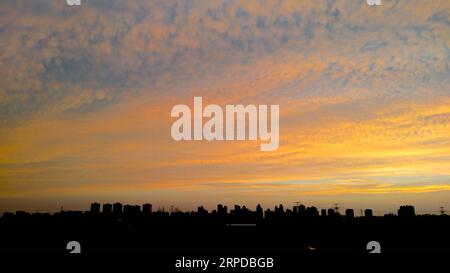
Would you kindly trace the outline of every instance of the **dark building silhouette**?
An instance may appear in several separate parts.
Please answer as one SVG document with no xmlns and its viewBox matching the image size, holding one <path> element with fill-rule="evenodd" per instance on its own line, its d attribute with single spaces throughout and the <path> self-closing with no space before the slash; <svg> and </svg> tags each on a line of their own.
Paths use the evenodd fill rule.
<svg viewBox="0 0 450 273">
<path fill-rule="evenodd" d="M 123 207 L 123 214 L 126 216 L 137 216 L 141 212 L 140 209 L 141 207 L 138 205 L 128 205 L 128 204 Z"/>
<path fill-rule="evenodd" d="M 306 214 L 306 210 L 305 206 L 301 204 L 301 205 L 298 206 L 298 213 L 300 216 L 304 216 Z"/>
<path fill-rule="evenodd" d="M 217 213 L 220 215 L 226 215 L 228 213 L 227 208 L 227 206 L 223 206 L 222 204 L 218 204 L 217 207 Z"/>
<path fill-rule="evenodd" d="M 207 215 L 208 213 L 209 212 L 205 209 L 203 208 L 205 207 L 201 206 L 197 208 L 197 213 L 200 215 Z"/>
<path fill-rule="evenodd" d="M 353 209 L 346 209 L 345 213 L 345 217 L 351 219 L 355 218 L 354 217 L 354 213 Z"/>
<path fill-rule="evenodd" d="M 112 205 L 108 203 L 104 204 L 103 203 L 103 207 L 102 212 L 105 214 L 110 214 L 112 211 Z"/>
<path fill-rule="evenodd" d="M 121 214 L 122 212 L 122 204 L 120 203 L 114 203 L 113 206 L 113 213 L 116 214 Z"/>
<path fill-rule="evenodd" d="M 373 217 L 373 214 L 372 209 L 365 209 L 364 213 L 365 217 Z"/>
<path fill-rule="evenodd" d="M 335 210 L 330 208 L 329 210 L 328 208 L 328 216 L 336 216 Z"/>
<path fill-rule="evenodd" d="M 319 213 L 316 207 L 312 206 L 313 207 L 308 207 L 306 210 L 306 215 L 309 217 L 315 217 L 319 216 Z"/>
<path fill-rule="evenodd" d="M 321 209 L 321 216 L 325 217 L 326 215 L 327 217 L 327 213 L 326 209 Z"/>
<path fill-rule="evenodd" d="M 263 214 L 263 210 L 260 204 L 258 204 L 256 208 L 256 217 L 258 220 L 262 220 L 264 216 Z"/>
<path fill-rule="evenodd" d="M 91 203 L 90 208 L 90 212 L 93 213 L 99 213 L 100 211 L 100 204 L 98 203 Z"/>
<path fill-rule="evenodd" d="M 267 209 L 264 213 L 265 219 L 271 219 L 273 215 L 273 212 L 269 209 Z"/>
<path fill-rule="evenodd" d="M 152 205 L 148 203 L 144 204 L 143 203 L 142 209 L 142 213 L 148 215 L 152 213 Z"/>
<path fill-rule="evenodd" d="M 22 211 L 16 211 L 15 215 L 20 218 L 22 217 L 26 217 L 30 215 L 28 212 Z"/>
<path fill-rule="evenodd" d="M 127 215 L 132 214 L 133 210 L 133 206 L 128 204 L 125 204 L 123 207 L 123 214 Z"/>
<path fill-rule="evenodd" d="M 404 205 L 406 206 L 400 206 L 400 208 L 398 210 L 398 216 L 401 217 L 406 218 L 415 217 L 415 210 L 413 206 L 409 205 Z"/>
</svg>

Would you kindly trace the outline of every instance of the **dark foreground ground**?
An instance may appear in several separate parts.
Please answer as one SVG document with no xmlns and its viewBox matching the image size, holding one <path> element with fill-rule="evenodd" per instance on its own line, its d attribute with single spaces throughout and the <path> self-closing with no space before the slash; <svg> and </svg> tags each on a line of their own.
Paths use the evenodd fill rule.
<svg viewBox="0 0 450 273">
<path fill-rule="evenodd" d="M 263 215 L 256 212 L 234 213 L 223 213 L 199 211 L 194 213 L 170 213 L 162 212 L 150 213 L 136 212 L 132 213 L 64 212 L 53 214 L 29 214 L 25 213 L 5 214 L 0 220 L 0 254 L 7 255 L 66 255 L 78 247 L 67 246 L 70 241 L 75 241 L 79 244 L 81 255 L 96 257 L 119 257 L 134 256 L 138 259 L 143 256 L 156 266 L 167 268 L 173 271 L 192 271 L 193 260 L 209 260 L 207 271 L 225 271 L 238 268 L 247 270 L 270 271 L 281 268 L 294 266 L 303 259 L 340 256 L 346 259 L 376 255 L 388 255 L 392 257 L 402 255 L 433 255 L 437 257 L 450 254 L 450 217 L 446 215 L 434 216 L 423 216 L 407 215 L 403 216 L 389 215 L 382 217 L 357 217 L 336 215 L 321 216 L 316 213 L 302 214 L 297 211 L 280 211 Z M 376 241 L 380 247 L 368 245 L 369 241 Z M 380 254 L 372 254 L 374 250 L 379 250 Z"/>
</svg>

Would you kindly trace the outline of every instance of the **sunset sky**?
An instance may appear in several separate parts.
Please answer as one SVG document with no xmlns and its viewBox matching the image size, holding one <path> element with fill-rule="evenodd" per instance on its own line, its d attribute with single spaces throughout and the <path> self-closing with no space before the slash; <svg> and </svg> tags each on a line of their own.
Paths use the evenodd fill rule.
<svg viewBox="0 0 450 273">
<path fill-rule="evenodd" d="M 368 6 L 365 1 L 262 1 L 149 1 L 83 0 L 80 7 L 68 7 L 64 0 L 2 0 L 0 4 L 0 211 L 58 211 L 62 205 L 66 209 L 87 209 L 90 202 L 152 203 L 154 207 L 189 209 L 202 205 L 210 209 L 217 203 L 272 206 L 281 203 L 290 208 L 297 201 L 322 208 L 332 207 L 335 202 L 343 208 L 373 208 L 376 214 L 394 211 L 400 204 L 413 204 L 419 213 L 437 213 L 441 205 L 450 211 L 450 1 L 382 1 L 382 6 Z M 178 103 L 193 106 L 193 96 L 202 96 L 204 104 L 280 105 L 280 144 L 276 151 L 260 152 L 260 141 L 174 141 L 171 137 L 171 108 Z"/>
</svg>

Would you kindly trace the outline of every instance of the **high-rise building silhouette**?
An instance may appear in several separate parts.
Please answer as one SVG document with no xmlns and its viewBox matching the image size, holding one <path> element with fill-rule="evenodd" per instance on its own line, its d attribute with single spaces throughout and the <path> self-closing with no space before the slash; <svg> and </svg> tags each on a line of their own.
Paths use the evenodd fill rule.
<svg viewBox="0 0 450 273">
<path fill-rule="evenodd" d="M 373 214 L 372 209 L 365 209 L 364 213 L 365 217 L 373 217 Z"/>
<path fill-rule="evenodd" d="M 300 216 L 304 216 L 306 213 L 306 209 L 304 205 L 300 204 L 298 207 L 298 213 Z"/>
<path fill-rule="evenodd" d="M 135 216 L 139 215 L 141 207 L 138 205 L 128 205 L 128 204 L 123 207 L 123 212 L 125 216 Z"/>
<path fill-rule="evenodd" d="M 108 203 L 104 203 L 106 204 L 103 204 L 102 212 L 105 214 L 110 214 L 112 211 L 112 205 Z"/>
<path fill-rule="evenodd" d="M 312 206 L 313 207 L 308 207 L 306 210 L 306 215 L 309 217 L 314 217 L 319 216 L 319 213 L 316 207 Z"/>
<path fill-rule="evenodd" d="M 328 208 L 328 216 L 335 216 L 336 214 L 335 210 L 330 208 L 329 210 Z"/>
<path fill-rule="evenodd" d="M 398 210 L 398 216 L 401 217 L 415 217 L 415 210 L 413 206 L 409 205 L 404 205 L 406 206 L 400 206 L 400 208 Z"/>
<path fill-rule="evenodd" d="M 90 212 L 93 213 L 99 213 L 100 211 L 100 204 L 98 203 L 91 203 L 90 208 Z"/>
<path fill-rule="evenodd" d="M 113 206 L 113 213 L 116 214 L 121 214 L 122 212 L 122 208 L 123 210 L 122 204 L 117 202 L 118 203 L 114 203 Z"/>
<path fill-rule="evenodd" d="M 142 213 L 146 215 L 148 215 L 152 213 L 152 204 L 146 203 L 147 204 L 143 204 L 142 209 Z"/>
<path fill-rule="evenodd" d="M 256 214 L 257 220 L 259 220 L 263 219 L 264 215 L 263 214 L 263 210 L 260 204 L 258 204 L 256 208 Z"/>
<path fill-rule="evenodd" d="M 222 216 L 227 214 L 227 206 L 223 206 L 222 204 L 218 204 L 217 207 L 217 212 L 219 215 L 223 215 Z"/>
<path fill-rule="evenodd" d="M 200 215 L 207 215 L 208 213 L 208 212 L 206 209 L 205 210 L 203 206 L 199 206 L 197 209 L 197 213 Z"/>
<path fill-rule="evenodd" d="M 354 210 L 352 209 L 346 209 L 345 213 L 345 217 L 349 219 L 353 219 L 354 217 Z"/>
</svg>

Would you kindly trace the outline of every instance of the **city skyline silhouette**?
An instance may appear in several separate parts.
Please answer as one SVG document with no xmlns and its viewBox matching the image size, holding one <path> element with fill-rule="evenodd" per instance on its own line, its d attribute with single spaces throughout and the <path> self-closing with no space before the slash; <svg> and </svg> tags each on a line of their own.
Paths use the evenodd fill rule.
<svg viewBox="0 0 450 273">
<path fill-rule="evenodd" d="M 447 231 L 450 226 L 450 218 L 447 214 L 435 215 L 417 215 L 414 207 L 410 205 L 401 205 L 395 214 L 391 213 L 381 216 L 375 216 L 370 208 L 365 208 L 363 216 L 357 216 L 352 208 L 338 211 L 338 207 L 326 209 L 319 209 L 298 204 L 287 208 L 281 204 L 272 208 L 264 208 L 259 205 L 254 209 L 250 209 L 245 206 L 235 205 L 230 208 L 218 203 L 216 209 L 209 211 L 200 205 L 195 211 L 182 211 L 174 209 L 170 212 L 160 209 L 155 210 L 150 202 L 140 205 L 113 203 L 101 203 L 93 202 L 87 211 L 68 211 L 64 210 L 54 213 L 30 213 L 22 211 L 4 213 L 0 220 L 0 253 L 31 253 L 36 252 L 67 253 L 66 244 L 73 241 L 82 245 L 83 253 L 120 253 L 124 252 L 151 253 L 213 253 L 270 253 L 274 255 L 302 253 L 306 254 L 311 253 L 328 255 L 333 253 L 364 254 L 369 253 L 369 241 L 381 245 L 382 253 L 448 253 L 450 238 Z"/>
</svg>

